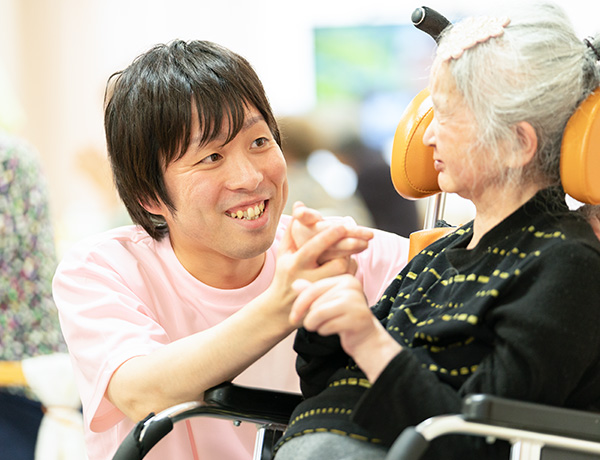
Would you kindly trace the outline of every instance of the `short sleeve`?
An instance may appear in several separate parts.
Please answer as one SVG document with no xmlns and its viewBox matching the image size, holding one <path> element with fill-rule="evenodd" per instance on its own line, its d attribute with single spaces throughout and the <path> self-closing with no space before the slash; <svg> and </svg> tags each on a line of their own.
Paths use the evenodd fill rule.
<svg viewBox="0 0 600 460">
<path fill-rule="evenodd" d="M 102 431 L 120 420 L 124 416 L 104 397 L 109 381 L 116 369 L 126 361 L 136 356 L 146 355 L 169 342 L 169 338 L 150 310 L 134 291 L 135 280 L 142 281 L 143 275 L 133 256 L 115 241 L 87 252 L 82 249 L 74 250 L 60 264 L 53 280 L 53 291 L 63 333 L 73 359 L 76 377 L 84 409 L 84 418 L 93 431 Z M 110 260 L 118 260 L 121 268 L 118 273 L 111 265 Z M 128 273 L 128 282 L 119 274 Z"/>
</svg>

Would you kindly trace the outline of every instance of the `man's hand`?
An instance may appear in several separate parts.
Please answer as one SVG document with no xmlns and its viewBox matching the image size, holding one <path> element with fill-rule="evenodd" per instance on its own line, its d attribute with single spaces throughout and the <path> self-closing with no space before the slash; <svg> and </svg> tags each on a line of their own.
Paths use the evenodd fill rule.
<svg viewBox="0 0 600 460">
<path fill-rule="evenodd" d="M 341 224 L 338 222 L 325 220 L 317 211 L 307 207 L 300 202 L 295 202 L 293 209 L 292 236 L 294 243 L 298 248 L 303 246 L 308 241 L 317 234 L 332 226 Z M 373 237 L 373 232 L 366 228 L 358 226 L 345 226 L 346 230 L 346 236 L 335 244 L 323 251 L 317 260 L 320 265 L 332 260 L 342 258 L 348 258 L 354 254 L 360 253 L 368 247 L 368 243 Z"/>
</svg>

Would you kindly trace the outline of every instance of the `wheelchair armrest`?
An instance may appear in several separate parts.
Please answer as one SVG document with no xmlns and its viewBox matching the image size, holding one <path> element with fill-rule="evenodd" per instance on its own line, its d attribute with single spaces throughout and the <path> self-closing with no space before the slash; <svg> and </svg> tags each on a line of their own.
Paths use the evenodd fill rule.
<svg viewBox="0 0 600 460">
<path fill-rule="evenodd" d="M 264 425 L 283 430 L 287 424 L 293 410 L 303 400 L 300 394 L 276 391 L 240 386 L 227 382 L 210 389 L 205 392 L 203 401 L 194 401 L 180 404 L 167 409 L 155 415 L 151 414 L 143 420 L 137 423 L 121 444 L 114 455 L 113 460 L 141 460 L 155 444 L 172 430 L 174 423 L 192 417 L 205 416 Z"/>
<path fill-rule="evenodd" d="M 287 425 L 292 412 L 295 408 L 303 399 L 300 394 L 270 390 L 241 386 L 227 382 L 205 391 L 204 400 L 207 404 L 214 405 L 237 412 L 252 414 L 268 419 L 277 424 Z"/>
<path fill-rule="evenodd" d="M 493 425 L 506 426 L 519 429 L 563 436 L 575 437 L 596 442 L 600 441 L 600 413 L 589 412 L 508 399 L 490 395 L 476 394 L 465 397 L 462 412 L 466 421 L 485 423 Z"/>
<path fill-rule="evenodd" d="M 388 453 L 387 460 L 418 460 L 427 449 L 430 441 L 444 435 L 455 434 L 482 436 L 509 441 L 513 445 L 518 441 L 538 449 L 545 447 L 595 455 L 600 454 L 600 413 L 588 412 L 508 399 L 490 395 L 475 394 L 465 397 L 461 414 L 434 416 L 422 422 L 417 427 L 408 427 L 400 434 Z M 531 458 L 536 458 L 532 447 Z"/>
</svg>

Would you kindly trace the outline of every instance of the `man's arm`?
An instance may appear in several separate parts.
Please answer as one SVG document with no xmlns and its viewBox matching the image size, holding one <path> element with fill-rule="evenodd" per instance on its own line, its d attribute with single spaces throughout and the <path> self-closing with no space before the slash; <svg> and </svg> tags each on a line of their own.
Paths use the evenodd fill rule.
<svg viewBox="0 0 600 460">
<path fill-rule="evenodd" d="M 297 278 L 320 279 L 348 272 L 347 258 L 336 258 L 324 263 L 317 262 L 324 252 L 344 240 L 351 231 L 341 226 L 329 227 L 320 231 L 298 248 L 291 235 L 291 225 L 287 231 L 279 251 L 275 276 L 269 288 L 236 313 L 214 327 L 168 344 L 147 355 L 135 357 L 122 364 L 113 375 L 108 386 L 107 398 L 132 420 L 139 420 L 151 412 L 156 412 L 178 403 L 199 398 L 206 389 L 235 377 L 293 331 L 295 327 L 289 323 L 289 312 L 296 293 L 291 287 L 292 282 Z"/>
</svg>

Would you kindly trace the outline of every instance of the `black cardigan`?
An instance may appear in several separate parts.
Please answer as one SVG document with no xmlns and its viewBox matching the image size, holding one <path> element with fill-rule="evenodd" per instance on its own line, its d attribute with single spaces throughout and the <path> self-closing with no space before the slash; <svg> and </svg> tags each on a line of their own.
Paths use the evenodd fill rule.
<svg viewBox="0 0 600 460">
<path fill-rule="evenodd" d="M 337 336 L 323 337 L 301 329 L 296 337 L 297 367 L 305 400 L 295 411 L 282 441 L 316 430 L 326 430 L 389 446 L 405 427 L 415 425 L 431 416 L 459 412 L 463 396 L 470 393 L 484 393 L 578 409 L 600 409 L 600 244 L 587 223 L 577 213 L 569 212 L 557 189 L 544 190 L 483 236 L 475 249 L 465 249 L 472 236 L 472 222 L 434 243 L 415 257 L 390 285 L 373 311 L 390 333 L 405 348 L 390 363 L 373 385 L 342 349 Z M 433 443 L 428 453 L 433 459 L 443 451 L 445 458 L 468 458 L 462 449 L 483 448 L 474 457 L 504 452 L 507 447 L 500 442 L 495 448 L 463 436 L 443 438 Z"/>
</svg>

